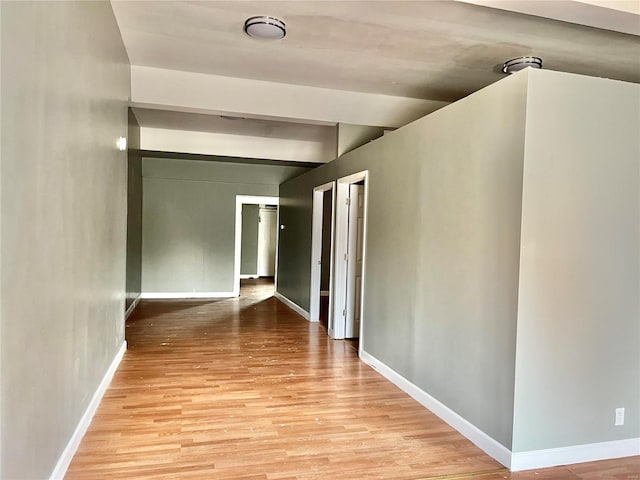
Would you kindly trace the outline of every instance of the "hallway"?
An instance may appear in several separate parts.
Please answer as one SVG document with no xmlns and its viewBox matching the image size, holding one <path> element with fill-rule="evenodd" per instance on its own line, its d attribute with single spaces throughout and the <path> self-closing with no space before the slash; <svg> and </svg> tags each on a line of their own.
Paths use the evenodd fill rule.
<svg viewBox="0 0 640 480">
<path fill-rule="evenodd" d="M 350 342 L 330 341 L 321 325 L 308 323 L 272 296 L 272 289 L 265 281 L 243 286 L 241 298 L 210 301 L 143 301 L 127 323 L 128 351 L 68 471 L 66 479 L 282 479 L 477 479 L 593 479 L 597 478 L 638 479 L 640 457 L 513 475 L 358 359 Z"/>
</svg>

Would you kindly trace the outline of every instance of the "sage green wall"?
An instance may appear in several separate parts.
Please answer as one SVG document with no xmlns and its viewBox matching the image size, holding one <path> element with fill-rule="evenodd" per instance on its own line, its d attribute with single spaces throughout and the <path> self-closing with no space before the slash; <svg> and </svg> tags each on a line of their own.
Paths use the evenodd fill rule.
<svg viewBox="0 0 640 480">
<path fill-rule="evenodd" d="M 519 302 L 513 451 L 519 452 L 640 437 L 640 139 L 640 85 L 561 73 L 535 71 L 531 73 L 528 99 Z M 626 407 L 625 426 L 613 426 L 616 407 Z"/>
<path fill-rule="evenodd" d="M 515 453 L 640 437 L 640 171 L 640 89 L 639 85 L 548 71 L 528 70 L 507 78 L 307 174 L 281 185 L 281 236 L 278 292 L 307 309 L 311 220 L 311 191 L 314 186 L 367 168 L 370 173 L 363 348 Z M 617 407 L 626 408 L 626 425 L 614 427 L 614 414 Z"/>
<path fill-rule="evenodd" d="M 341 156 L 359 147 L 372 140 L 383 136 L 385 129 L 381 127 L 347 124 L 339 123 L 337 126 L 337 157 Z"/>
<path fill-rule="evenodd" d="M 525 108 L 527 73 L 514 75 L 374 141 L 281 186 L 280 222 L 286 227 L 280 233 L 278 291 L 307 310 L 309 303 L 312 187 L 358 171 L 369 170 L 368 222 L 364 300 L 365 329 L 361 340 L 364 349 L 504 445 L 510 448 L 512 437 L 514 373 Z"/>
<path fill-rule="evenodd" d="M 278 196 L 278 185 L 282 182 L 309 170 L 304 167 L 201 161 L 143 158 L 143 235 L 142 292 L 233 292 L 235 236 L 235 205 L 237 195 Z"/>
<path fill-rule="evenodd" d="M 127 190 L 127 244 L 126 267 L 126 301 L 125 308 L 129 307 L 141 293 L 142 244 L 142 161 L 139 150 L 140 146 L 140 128 L 134 114 L 129 109 L 128 118 L 128 167 Z"/>
<path fill-rule="evenodd" d="M 1 2 L 1 46 L 2 226 L 1 397 L 2 479 L 48 479 L 93 395 L 124 340 L 127 154 L 116 149 L 117 137 L 127 135 L 127 104 L 130 92 L 129 62 L 109 2 Z"/>
<path fill-rule="evenodd" d="M 242 208 L 242 230 L 241 253 L 241 275 L 257 275 L 258 263 L 258 233 L 259 211 L 259 205 L 245 204 Z"/>
</svg>

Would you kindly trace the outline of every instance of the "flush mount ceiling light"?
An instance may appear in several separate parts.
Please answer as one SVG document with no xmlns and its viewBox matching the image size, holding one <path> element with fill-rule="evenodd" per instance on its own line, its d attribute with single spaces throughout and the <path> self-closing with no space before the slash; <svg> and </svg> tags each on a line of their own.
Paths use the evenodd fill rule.
<svg viewBox="0 0 640 480">
<path fill-rule="evenodd" d="M 253 38 L 260 39 L 274 40 L 283 38 L 286 34 L 286 28 L 285 24 L 282 20 L 268 16 L 255 16 L 247 19 L 244 25 L 244 30 L 246 34 Z"/>
<path fill-rule="evenodd" d="M 538 69 L 542 69 L 542 59 L 538 57 L 530 56 L 523 56 L 506 61 L 503 65 L 502 72 L 509 74 L 514 73 L 523 69 L 527 67 Z"/>
</svg>

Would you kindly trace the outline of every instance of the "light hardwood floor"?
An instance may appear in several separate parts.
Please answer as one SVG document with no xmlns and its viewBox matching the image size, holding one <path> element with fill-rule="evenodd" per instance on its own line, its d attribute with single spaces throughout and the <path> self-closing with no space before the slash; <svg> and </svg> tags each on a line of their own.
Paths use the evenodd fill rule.
<svg viewBox="0 0 640 480">
<path fill-rule="evenodd" d="M 143 301 L 126 324 L 129 349 L 67 473 L 66 479 L 235 479 L 242 480 L 345 479 L 400 479 L 556 480 L 593 479 L 640 480 L 640 457 L 512 474 L 361 361 L 351 343 L 330 340 L 320 324 L 310 324 L 274 298 L 271 285 L 253 281 L 243 288 L 241 298 L 212 301 Z"/>
</svg>

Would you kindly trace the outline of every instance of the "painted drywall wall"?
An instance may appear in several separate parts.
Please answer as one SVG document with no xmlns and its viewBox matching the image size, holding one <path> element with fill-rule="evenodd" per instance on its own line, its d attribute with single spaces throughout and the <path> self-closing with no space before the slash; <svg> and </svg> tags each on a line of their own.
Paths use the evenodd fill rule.
<svg viewBox="0 0 640 480">
<path fill-rule="evenodd" d="M 361 146 L 370 141 L 378 138 L 383 135 L 385 130 L 383 127 L 379 127 L 363 125 L 356 125 L 341 123 L 339 123 L 337 127 L 337 156 L 341 156 Z"/>
<path fill-rule="evenodd" d="M 164 159 L 143 158 L 143 241 L 142 292 L 208 292 L 225 293 L 233 291 L 235 237 L 235 212 L 237 195 L 277 196 L 279 183 L 309 170 L 304 167 Z"/>
<path fill-rule="evenodd" d="M 127 185 L 127 243 L 126 266 L 126 300 L 125 309 L 129 307 L 141 293 L 142 244 L 142 159 L 140 153 L 140 128 L 134 114 L 129 109 L 128 118 L 128 162 Z"/>
<path fill-rule="evenodd" d="M 0 475 L 2 475 L 3 469 L 3 425 L 2 420 L 3 416 L 2 387 L 2 376 L 3 368 L 2 364 L 3 356 L 1 353 L 2 347 L 2 326 L 3 322 L 2 315 L 2 295 L 1 279 L 3 278 L 2 255 L 2 207 L 3 203 L 2 186 L 2 158 L 4 150 L 2 147 L 2 111 L 2 91 L 0 88 Z M 0 3 L 0 50 L 1 52 L 2 38 L 2 6 Z M 2 83 L 2 55 L 0 52 L 0 87 Z"/>
<path fill-rule="evenodd" d="M 361 147 L 344 156 L 280 186 L 280 222 L 285 228 L 280 232 L 278 291 L 305 309 L 309 306 L 312 188 L 351 173 L 369 169 L 368 224 L 365 271 L 363 348 L 507 447 L 511 447 L 520 228 L 527 72 L 508 78 Z"/>
<path fill-rule="evenodd" d="M 2 388 L 2 479 L 47 479 L 124 339 L 127 153 L 116 150 L 116 139 L 127 134 L 127 104 L 130 86 L 128 59 L 109 2 L 1 2 L 1 27 L 2 231 L 1 326 Z"/>
<path fill-rule="evenodd" d="M 520 452 L 640 437 L 640 140 L 640 85 L 553 72 L 531 72 L 527 118 L 518 327 L 513 451 Z M 613 426 L 617 406 L 626 408 L 625 426 Z"/>
<path fill-rule="evenodd" d="M 259 211 L 259 205 L 246 204 L 242 206 L 242 227 L 241 250 L 241 267 L 240 271 L 241 275 L 257 275 L 258 267 L 258 233 Z"/>
</svg>

